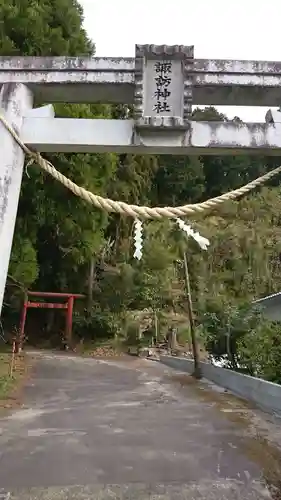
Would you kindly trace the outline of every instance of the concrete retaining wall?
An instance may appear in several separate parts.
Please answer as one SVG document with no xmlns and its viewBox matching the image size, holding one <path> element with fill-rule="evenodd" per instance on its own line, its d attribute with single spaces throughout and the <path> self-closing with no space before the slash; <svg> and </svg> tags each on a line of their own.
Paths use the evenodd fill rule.
<svg viewBox="0 0 281 500">
<path fill-rule="evenodd" d="M 269 382 L 253 377 L 235 372 L 227 369 L 221 368 L 203 362 L 200 363 L 203 377 L 227 389 L 236 395 L 253 403 L 260 408 L 268 412 L 281 414 L 281 386 L 277 384 Z M 193 361 L 185 358 L 178 358 L 170 356 L 160 356 L 160 361 L 165 364 L 179 371 L 191 373 L 193 370 Z"/>
</svg>

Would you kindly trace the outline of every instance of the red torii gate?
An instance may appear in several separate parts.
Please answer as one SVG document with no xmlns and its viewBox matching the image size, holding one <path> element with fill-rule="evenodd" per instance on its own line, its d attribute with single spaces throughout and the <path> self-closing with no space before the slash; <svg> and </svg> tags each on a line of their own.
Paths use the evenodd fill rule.
<svg viewBox="0 0 281 500">
<path fill-rule="evenodd" d="M 28 308 L 60 309 L 66 310 L 65 338 L 69 347 L 71 347 L 72 341 L 72 327 L 73 313 L 74 299 L 85 298 L 85 295 L 80 294 L 66 293 L 46 292 L 28 291 L 25 293 L 25 297 L 21 316 L 19 338 L 19 351 L 22 347 L 24 338 L 24 334 L 26 319 L 27 312 Z M 62 303 L 40 302 L 34 302 L 28 299 L 31 297 L 54 298 L 67 299 Z"/>
</svg>

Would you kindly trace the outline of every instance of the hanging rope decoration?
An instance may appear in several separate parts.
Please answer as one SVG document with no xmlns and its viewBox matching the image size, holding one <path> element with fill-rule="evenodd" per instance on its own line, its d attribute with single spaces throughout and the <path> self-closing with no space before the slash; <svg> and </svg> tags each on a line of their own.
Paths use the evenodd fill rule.
<svg viewBox="0 0 281 500">
<path fill-rule="evenodd" d="M 201 236 L 181 220 L 180 217 L 193 216 L 212 210 L 222 204 L 231 200 L 233 201 L 260 186 L 264 184 L 269 180 L 281 173 L 281 166 L 278 167 L 262 176 L 239 188 L 201 203 L 191 204 L 175 207 L 148 207 L 128 204 L 120 201 L 116 201 L 96 195 L 92 193 L 84 188 L 79 186 L 62 174 L 48 161 L 43 158 L 39 153 L 31 151 L 22 141 L 12 127 L 3 116 L 0 115 L 0 121 L 13 137 L 26 154 L 30 157 L 29 165 L 36 163 L 46 172 L 76 195 L 92 205 L 109 213 L 118 213 L 124 215 L 133 217 L 135 220 L 135 255 L 138 260 L 142 255 L 142 227 L 141 220 L 146 220 L 168 218 L 176 220 L 180 228 L 189 236 L 193 237 L 202 248 L 206 250 L 209 243 L 207 239 Z"/>
<path fill-rule="evenodd" d="M 199 232 L 196 232 L 180 218 L 177 218 L 176 221 L 180 229 L 185 232 L 188 237 L 192 237 L 198 244 L 203 250 L 207 250 L 209 245 L 210 245 L 210 241 L 206 238 L 200 235 Z"/>
<path fill-rule="evenodd" d="M 143 235 L 142 237 L 143 230 L 142 221 L 138 219 L 135 219 L 134 224 L 134 241 L 135 247 L 134 258 L 141 260 L 143 254 L 142 250 L 143 244 Z"/>
<path fill-rule="evenodd" d="M 192 227 L 188 225 L 181 219 L 177 217 L 176 221 L 179 227 L 182 231 L 186 233 L 187 237 L 191 237 L 197 242 L 201 249 L 207 250 L 209 245 L 210 245 L 210 241 L 206 238 L 200 235 L 199 232 L 195 232 Z M 135 219 L 134 224 L 134 247 L 135 249 L 133 257 L 139 260 L 141 260 L 143 253 L 143 224 L 139 219 Z"/>
</svg>

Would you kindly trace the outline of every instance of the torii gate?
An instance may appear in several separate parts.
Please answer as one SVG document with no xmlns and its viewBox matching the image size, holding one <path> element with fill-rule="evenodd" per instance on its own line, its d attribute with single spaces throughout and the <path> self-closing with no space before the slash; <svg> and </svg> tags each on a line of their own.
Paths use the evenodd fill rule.
<svg viewBox="0 0 281 500">
<path fill-rule="evenodd" d="M 193 46 L 135 45 L 135 58 L 128 58 L 10 57 L 0 57 L 0 113 L 28 147 L 39 152 L 116 153 L 155 154 L 215 155 L 254 153 L 272 155 L 281 155 L 281 113 L 268 110 L 264 123 L 198 122 L 191 120 L 192 105 L 280 106 L 281 96 L 281 62 L 242 61 L 232 60 L 195 60 Z M 0 312 L 2 304 L 9 262 L 24 164 L 24 152 L 0 121 Z M 53 107 L 48 105 L 33 110 L 33 98 L 44 103 L 68 102 L 73 103 L 91 103 L 95 102 L 133 104 L 135 111 L 135 120 L 75 119 L 55 119 Z"/>
</svg>

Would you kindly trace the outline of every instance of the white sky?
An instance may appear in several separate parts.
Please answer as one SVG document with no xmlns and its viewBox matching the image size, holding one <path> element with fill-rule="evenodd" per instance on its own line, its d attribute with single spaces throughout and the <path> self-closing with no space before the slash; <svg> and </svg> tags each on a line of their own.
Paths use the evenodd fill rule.
<svg viewBox="0 0 281 500">
<path fill-rule="evenodd" d="M 280 0 L 143 0 L 79 0 L 84 8 L 86 30 L 96 45 L 96 55 L 110 57 L 133 57 L 135 44 L 172 44 L 194 45 L 195 49 L 195 58 L 234 59 L 281 60 L 280 24 L 281 4 Z M 237 115 L 246 121 L 263 121 L 267 108 L 239 108 L 229 107 L 219 109 L 231 117 Z"/>
</svg>

